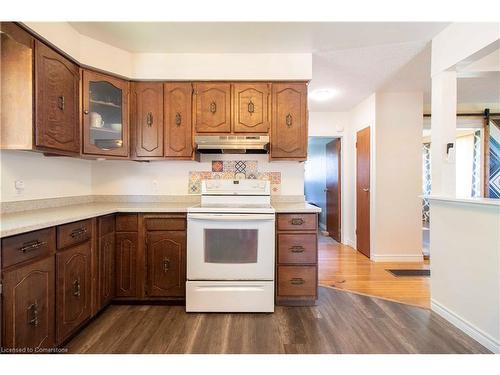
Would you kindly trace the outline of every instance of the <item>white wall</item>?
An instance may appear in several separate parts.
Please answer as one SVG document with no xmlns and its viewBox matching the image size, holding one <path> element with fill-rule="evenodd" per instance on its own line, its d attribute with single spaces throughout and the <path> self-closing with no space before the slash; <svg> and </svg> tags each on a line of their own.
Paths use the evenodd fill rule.
<svg viewBox="0 0 500 375">
<path fill-rule="evenodd" d="M 70 25 L 66 22 L 25 22 L 25 25 L 52 43 L 82 64 L 124 76 L 131 79 L 191 80 L 308 80 L 312 78 L 312 54 L 308 53 L 254 54 L 173 54 L 151 53 L 132 53 L 80 34 Z"/>
<path fill-rule="evenodd" d="M 500 206 L 471 203 L 449 202 L 431 199 L 431 221 L 430 225 L 431 235 L 431 308 L 494 352 L 500 353 Z"/>
<path fill-rule="evenodd" d="M 375 138 L 376 143 L 374 176 L 375 190 L 370 197 L 374 200 L 374 215 L 372 225 L 372 238 L 371 259 L 383 261 L 422 261 L 421 207 L 422 167 L 421 137 L 423 129 L 423 92 L 376 92 L 376 115 Z"/>
<path fill-rule="evenodd" d="M 349 126 L 349 112 L 309 112 L 308 133 L 309 136 L 329 137 L 337 136 L 342 136 Z"/>
<path fill-rule="evenodd" d="M 1 175 L 0 198 L 1 202 L 74 196 L 87 195 L 91 194 L 91 161 L 65 157 L 46 157 L 39 153 L 24 151 L 1 151 L 0 156 Z M 22 193 L 17 193 L 13 183 L 17 180 L 23 180 L 26 188 Z"/>
<path fill-rule="evenodd" d="M 211 171 L 211 160 L 257 160 L 259 171 L 274 171 L 281 172 L 281 195 L 304 195 L 304 163 L 294 162 L 268 162 L 268 155 L 248 155 L 244 156 L 232 155 L 203 155 L 201 162 L 187 161 L 163 161 L 144 163 L 129 161 L 106 160 L 93 162 L 92 169 L 92 193 L 98 195 L 184 195 L 188 194 L 189 171 Z"/>
</svg>

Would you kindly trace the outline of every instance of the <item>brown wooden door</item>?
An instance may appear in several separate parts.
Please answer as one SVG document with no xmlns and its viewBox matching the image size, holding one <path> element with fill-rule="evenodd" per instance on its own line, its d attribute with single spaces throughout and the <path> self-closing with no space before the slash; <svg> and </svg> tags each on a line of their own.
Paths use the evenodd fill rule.
<svg viewBox="0 0 500 375">
<path fill-rule="evenodd" d="M 54 321 L 55 323 L 54 312 L 55 297 L 54 290 L 55 281 L 54 262 L 54 257 L 49 257 L 44 259 L 16 269 L 4 272 L 3 279 L 3 313 L 4 325 L 3 346 L 9 348 L 21 348 L 25 347 L 34 348 L 40 347 L 47 348 L 53 347 L 55 342 Z"/>
<path fill-rule="evenodd" d="M 137 157 L 163 157 L 163 146 L 164 123 L 163 118 L 163 83 L 142 82 L 132 83 L 132 127 L 134 134 L 135 152 Z"/>
<path fill-rule="evenodd" d="M 131 232 L 116 232 L 116 263 L 115 267 L 116 293 L 116 297 L 137 297 L 137 260 L 138 238 L 137 233 Z"/>
<path fill-rule="evenodd" d="M 365 256 L 370 257 L 370 128 L 368 127 L 357 132 L 356 151 L 357 162 L 356 169 L 356 244 L 357 250 L 364 254 Z"/>
<path fill-rule="evenodd" d="M 148 296 L 158 296 L 165 297 L 184 296 L 185 292 L 186 264 L 186 231 L 156 231 L 146 233 L 147 249 L 147 292 Z"/>
<path fill-rule="evenodd" d="M 91 261 L 90 257 L 91 255 L 90 242 L 86 242 L 56 254 L 57 279 L 56 288 L 56 301 L 57 343 L 60 344 L 66 339 L 89 317 L 91 312 L 90 305 L 91 283 L 90 284 Z"/>
<path fill-rule="evenodd" d="M 270 85 L 266 83 L 237 83 L 233 85 L 233 99 L 234 107 L 233 132 L 267 133 L 269 129 L 269 103 Z"/>
<path fill-rule="evenodd" d="M 330 237 L 339 242 L 341 241 L 341 139 L 337 138 L 330 142 L 326 146 L 326 226 Z"/>
<path fill-rule="evenodd" d="M 294 160 L 305 160 L 307 157 L 307 87 L 305 83 L 274 83 L 272 87 L 272 104 L 273 102 L 272 115 L 271 150 L 271 159 Z"/>
<path fill-rule="evenodd" d="M 115 232 L 111 232 L 99 238 L 99 250 L 100 288 L 100 300 L 101 308 L 107 305 L 114 296 L 115 284 Z"/>
<path fill-rule="evenodd" d="M 129 155 L 129 82 L 104 74 L 88 70 L 83 70 L 83 152 L 90 155 L 128 157 Z"/>
<path fill-rule="evenodd" d="M 38 147 L 75 154 L 80 152 L 79 94 L 79 67 L 39 41 L 35 41 L 35 142 Z"/>
<path fill-rule="evenodd" d="M 227 133 L 231 132 L 231 92 L 229 83 L 194 83 L 194 94 L 195 116 L 194 120 L 196 132 L 203 133 L 209 132 L 212 133 Z"/>
<path fill-rule="evenodd" d="M 192 84 L 188 82 L 173 82 L 164 84 L 164 102 L 165 124 L 165 156 L 179 158 L 191 158 L 193 151 L 192 128 Z"/>
</svg>

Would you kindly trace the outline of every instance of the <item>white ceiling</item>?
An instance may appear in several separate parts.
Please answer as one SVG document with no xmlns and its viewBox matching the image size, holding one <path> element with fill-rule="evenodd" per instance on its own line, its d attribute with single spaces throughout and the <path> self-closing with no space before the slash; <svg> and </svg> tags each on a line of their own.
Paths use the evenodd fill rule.
<svg viewBox="0 0 500 375">
<path fill-rule="evenodd" d="M 74 22 L 70 24 L 80 33 L 131 52 L 186 53 L 313 53 L 313 76 L 310 86 L 310 91 L 318 88 L 333 88 L 339 93 L 333 99 L 320 103 L 310 100 L 310 111 L 343 111 L 348 110 L 375 91 L 388 84 L 396 74 L 417 58 L 413 71 L 425 75 L 430 66 L 430 52 L 421 55 L 434 35 L 446 27 L 447 23 L 416 22 L 398 23 L 385 22 L 371 23 L 340 22 L 320 23 L 289 22 L 251 23 L 225 23 L 209 22 L 205 23 L 157 22 Z M 423 82 L 412 80 L 411 75 L 405 85 L 417 89 Z M 430 86 L 430 75 L 426 84 Z"/>
</svg>

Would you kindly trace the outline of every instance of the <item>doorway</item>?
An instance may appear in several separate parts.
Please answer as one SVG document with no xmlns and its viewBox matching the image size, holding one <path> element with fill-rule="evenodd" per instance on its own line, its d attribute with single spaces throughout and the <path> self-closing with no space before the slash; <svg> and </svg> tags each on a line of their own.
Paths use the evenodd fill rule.
<svg viewBox="0 0 500 375">
<path fill-rule="evenodd" d="M 308 144 L 308 158 L 305 163 L 304 186 L 306 201 L 321 208 L 321 212 L 319 216 L 319 227 L 323 234 L 328 236 L 338 242 L 341 241 L 341 214 L 341 164 L 342 160 L 341 153 L 341 138 L 327 137 L 309 137 Z"/>
<path fill-rule="evenodd" d="M 369 258 L 370 258 L 370 128 L 368 127 L 357 132 L 356 145 L 356 249 Z"/>
</svg>

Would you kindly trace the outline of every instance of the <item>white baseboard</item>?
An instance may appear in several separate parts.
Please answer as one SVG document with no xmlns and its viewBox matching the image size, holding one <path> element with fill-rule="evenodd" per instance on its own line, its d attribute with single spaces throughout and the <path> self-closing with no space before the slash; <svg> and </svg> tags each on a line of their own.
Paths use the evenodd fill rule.
<svg viewBox="0 0 500 375">
<path fill-rule="evenodd" d="M 371 254 L 370 259 L 371 261 L 378 262 L 422 262 L 423 260 L 423 255 L 415 255 L 399 254 L 383 255 Z"/>
<path fill-rule="evenodd" d="M 500 352 L 500 341 L 496 340 L 492 337 L 486 333 L 479 329 L 469 322 L 445 307 L 438 302 L 431 298 L 431 310 L 436 313 L 455 326 L 472 338 L 493 352 L 499 354 Z"/>
<path fill-rule="evenodd" d="M 343 243 L 346 245 L 347 245 L 353 248 L 354 249 L 356 249 L 356 246 L 355 241 L 354 241 L 350 239 L 346 239 Z"/>
</svg>

